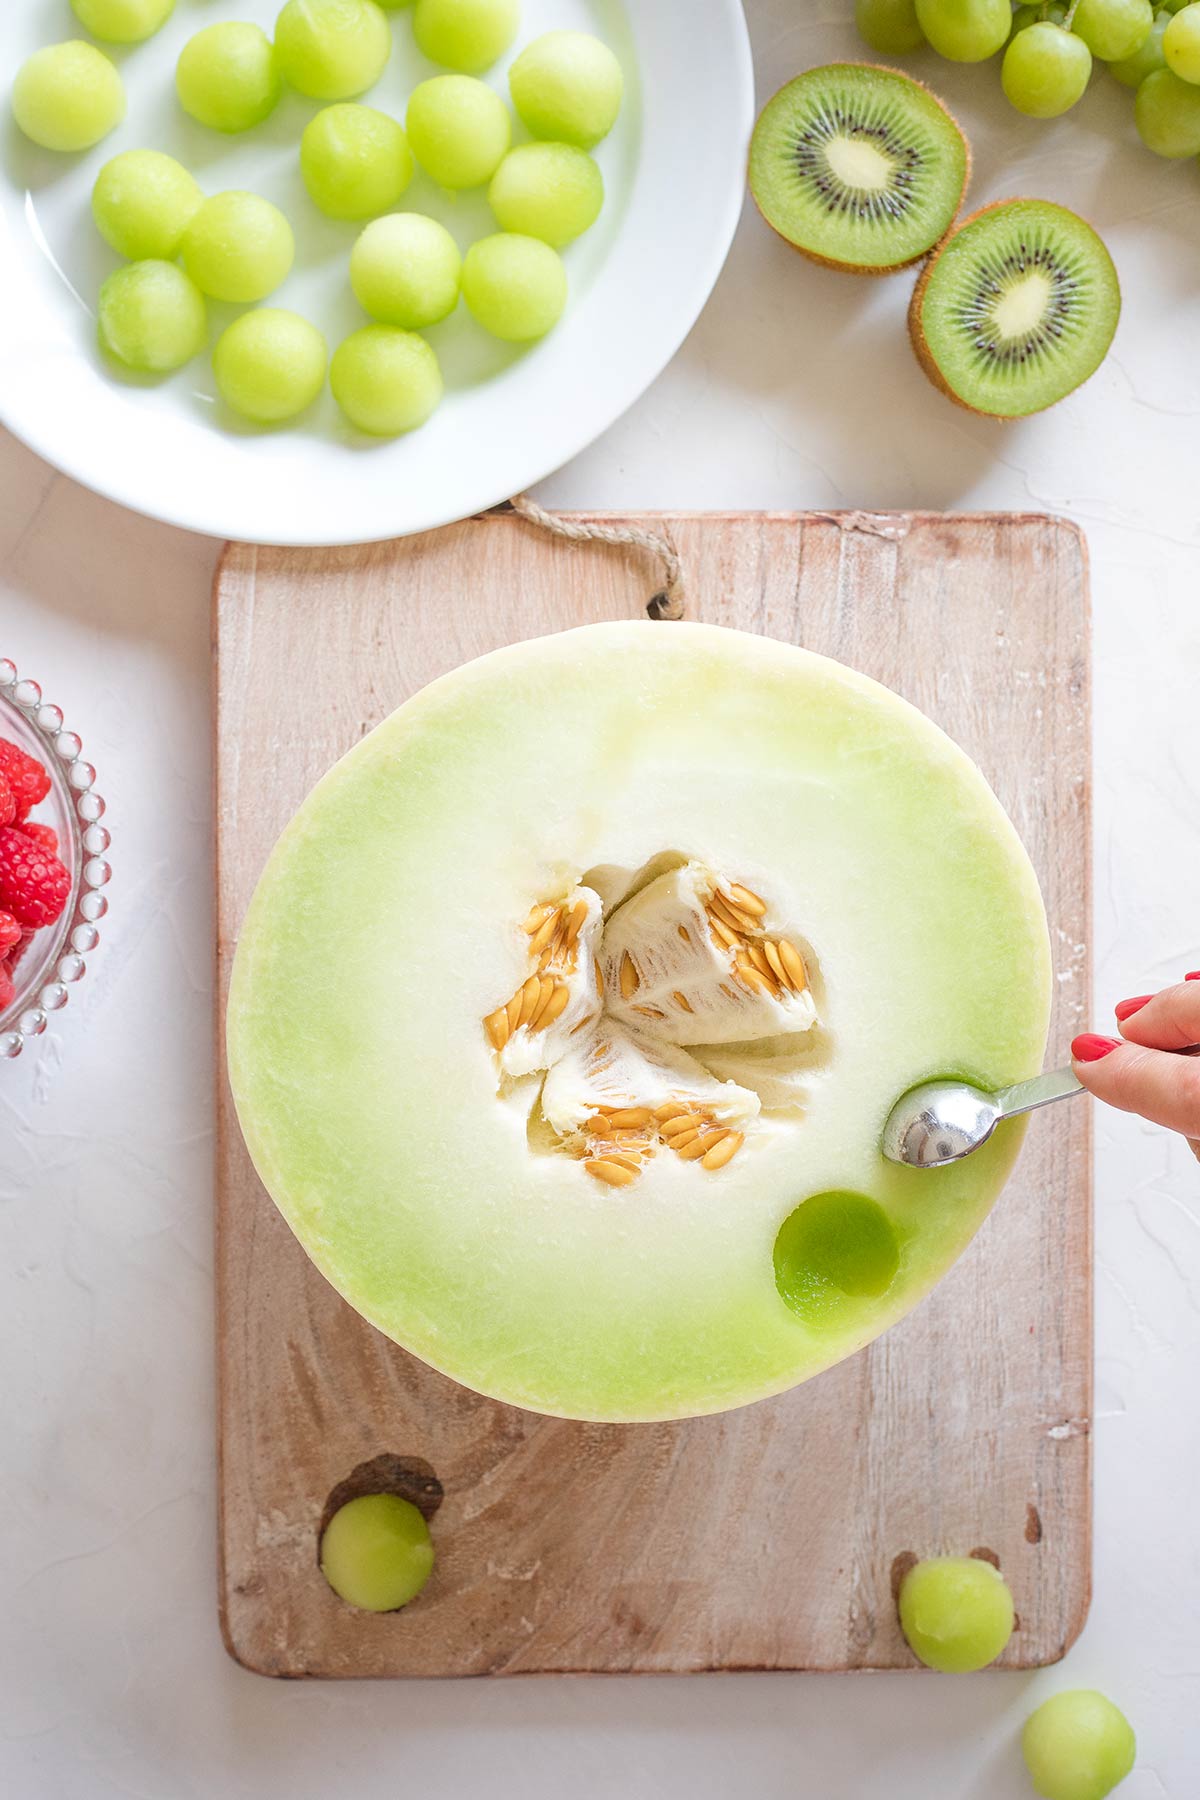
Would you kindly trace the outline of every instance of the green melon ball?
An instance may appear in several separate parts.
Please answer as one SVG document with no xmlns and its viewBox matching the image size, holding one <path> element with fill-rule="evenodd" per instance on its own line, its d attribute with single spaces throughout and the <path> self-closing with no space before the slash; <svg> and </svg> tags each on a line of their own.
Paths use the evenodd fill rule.
<svg viewBox="0 0 1200 1800">
<path fill-rule="evenodd" d="M 189 274 L 203 292 L 216 299 L 240 303 L 251 303 L 265 298 L 285 280 L 294 262 L 295 244 L 290 223 L 276 206 L 253 193 L 233 190 L 206 199 L 190 221 L 181 241 L 182 258 Z"/>
<path fill-rule="evenodd" d="M 101 288 L 98 303 L 98 332 L 102 348 L 128 369 L 160 374 L 179 368 L 202 350 L 207 340 L 207 317 L 204 299 L 196 284 L 174 262 L 150 260 L 123 266 L 108 277 Z"/>
<path fill-rule="evenodd" d="M 1028 1718 L 1022 1736 L 1022 1751 L 1035 1791 L 1046 1800 L 1103 1800 L 1133 1770 L 1136 1754 L 1136 1736 L 1122 1712 L 1102 1694 L 1093 1690 L 1072 1690 L 1052 1696 Z"/>
<path fill-rule="evenodd" d="M 504 230 L 535 237 L 556 248 L 565 245 L 590 228 L 600 214 L 604 200 L 604 183 L 598 166 L 586 152 L 568 144 L 537 142 L 516 147 L 506 156 L 492 180 L 488 196 L 493 213 Z"/>
<path fill-rule="evenodd" d="M 428 1526 L 419 1509 L 399 1496 L 377 1493 L 350 1500 L 335 1513 L 321 1538 L 320 1567 L 335 1594 L 352 1606 L 375 1612 L 393 1611 L 409 1603 L 422 1591 L 432 1573 L 435 1557 Z"/>
<path fill-rule="evenodd" d="M 468 307 L 480 326 L 505 341 L 524 342 L 544 336 L 560 319 L 567 300 L 567 274 L 558 253 L 539 239 L 515 233 L 498 233 L 477 242 L 468 250 L 463 266 L 462 293 Z"/>
<path fill-rule="evenodd" d="M 311 98 L 329 101 L 349 99 L 367 90 L 378 80 L 391 54 L 392 42 L 390 26 L 375 0 L 287 0 L 276 22 L 275 45 L 283 75 L 293 88 Z"/>
<path fill-rule="evenodd" d="M 141 149 L 122 152 L 104 164 L 94 184 L 91 201 L 93 217 L 102 237 L 116 252 L 134 261 L 173 258 L 177 253 L 185 229 L 205 198 L 196 180 L 178 161 L 160 151 Z"/>
<path fill-rule="evenodd" d="M 899 1595 L 899 1617 L 904 1635 L 915 1655 L 928 1667 L 943 1672 L 970 1672 L 984 1668 L 1002 1652 L 1013 1632 L 1014 1612 L 1011 1593 L 995 1566 L 979 1558 L 936 1557 L 917 1563 L 904 1578 Z"/>
<path fill-rule="evenodd" d="M 387 114 L 360 104 L 342 103 L 325 108 L 310 121 L 302 136 L 300 157 L 303 180 L 314 203 L 331 218 L 357 220 L 376 216 L 392 207 L 410 185 L 414 172 L 414 160 L 402 127 Z"/>
<path fill-rule="evenodd" d="M 383 437 L 395 436 L 424 424 L 440 403 L 444 390 L 440 367 L 431 346 L 418 334 L 388 325 L 374 324 L 351 334 L 334 353 L 330 369 L 331 388 L 338 403 L 352 424 L 367 434 Z"/>
<path fill-rule="evenodd" d="M 376 321 L 414 331 L 441 321 L 453 311 L 459 299 L 462 260 L 457 244 L 446 228 L 436 221 L 420 214 L 404 213 L 377 219 L 363 231 L 352 251 L 350 265 L 351 286 L 361 306 Z"/>
<path fill-rule="evenodd" d="M 430 60 L 452 69 L 468 73 L 478 73 L 490 67 L 514 43 L 519 23 L 519 0 L 417 0 L 413 23 L 417 46 Z"/>
<path fill-rule="evenodd" d="M 175 0 L 71 0 L 72 9 L 83 26 L 95 36 L 106 41 L 124 44 L 141 42 L 157 32 L 174 10 Z"/>
<path fill-rule="evenodd" d="M 42 48 L 29 57 L 18 72 L 12 90 L 12 108 L 17 124 L 25 135 L 44 148 L 65 152 L 75 152 L 90 148 L 106 136 L 124 118 L 126 101 L 120 74 L 110 59 L 92 45 L 74 40 Z"/>
<path fill-rule="evenodd" d="M 570 31 L 551 31 L 531 43 L 513 63 L 509 78 L 513 102 L 520 117 L 534 137 L 565 142 L 588 150 L 608 134 L 619 113 L 623 91 L 623 77 L 620 64 L 608 46 L 589 34 Z"/>
<path fill-rule="evenodd" d="M 181 51 L 176 70 L 176 89 L 184 110 L 202 125 L 227 133 L 244 131 L 264 121 L 275 108 L 283 88 L 273 45 L 258 25 L 224 20 L 207 26 L 191 38 Z"/>
<path fill-rule="evenodd" d="M 460 74 L 432 78 L 418 85 L 410 97 L 406 117 L 407 139 L 419 163 L 434 180 L 449 190 L 459 190 L 481 185 L 490 180 L 510 147 L 512 125 L 508 108 L 494 90 L 475 78 Z"/>
<path fill-rule="evenodd" d="M 257 424 L 274 425 L 296 417 L 316 399 L 324 384 L 328 356 L 325 338 L 313 324 L 289 310 L 263 307 L 238 317 L 219 338 L 213 356 L 214 373 L 221 396 L 232 409 Z"/>
</svg>

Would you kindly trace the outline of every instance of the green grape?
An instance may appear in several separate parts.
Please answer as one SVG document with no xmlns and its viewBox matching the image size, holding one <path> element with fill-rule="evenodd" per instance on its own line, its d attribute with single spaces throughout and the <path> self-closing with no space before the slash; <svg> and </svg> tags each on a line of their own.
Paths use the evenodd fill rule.
<svg viewBox="0 0 1200 1800">
<path fill-rule="evenodd" d="M 977 1558 L 938 1557 L 917 1563 L 903 1579 L 899 1596 L 899 1617 L 904 1636 L 917 1657 L 930 1668 L 945 1672 L 972 1672 L 994 1661 L 1008 1643 L 1014 1624 L 1013 1598 L 1004 1580 L 992 1564 Z"/>
<path fill-rule="evenodd" d="M 205 197 L 191 174 L 177 160 L 156 150 L 129 150 L 109 160 L 100 171 L 92 190 L 92 215 L 102 236 L 115 251 L 131 260 L 172 259 L 177 253 L 184 230 Z"/>
<path fill-rule="evenodd" d="M 329 372 L 335 399 L 352 424 L 367 434 L 389 438 L 418 427 L 430 417 L 442 399 L 444 388 L 437 357 L 425 339 L 412 332 L 388 325 L 374 324 L 351 334 L 335 352 Z"/>
<path fill-rule="evenodd" d="M 511 142 L 511 119 L 507 107 L 495 91 L 477 79 L 459 74 L 431 78 L 415 87 L 408 104 L 406 123 L 409 144 L 419 163 L 434 180 L 449 190 L 461 190 L 489 182 L 508 150 Z"/>
<path fill-rule="evenodd" d="M 174 10 L 175 0 L 71 0 L 72 9 L 83 26 L 95 36 L 105 41 L 124 44 L 141 42 L 157 32 Z"/>
<path fill-rule="evenodd" d="M 123 366 L 137 371 L 161 374 L 177 369 L 201 351 L 207 339 L 207 317 L 204 299 L 196 284 L 173 262 L 149 259 L 121 267 L 105 280 L 98 299 L 98 334 L 103 349 Z"/>
<path fill-rule="evenodd" d="M 1162 46 L 1167 66 L 1184 81 L 1193 84 L 1200 84 L 1200 6 L 1192 5 L 1185 8 L 1171 18 L 1162 39 Z"/>
<path fill-rule="evenodd" d="M 12 109 L 16 122 L 25 135 L 45 149 L 74 153 L 94 146 L 125 117 L 125 96 L 121 77 L 112 61 L 95 47 L 77 39 L 36 50 L 19 69 L 12 88 Z"/>
<path fill-rule="evenodd" d="M 308 124 L 302 136 L 300 157 L 303 180 L 314 203 L 331 218 L 357 220 L 377 216 L 392 207 L 409 186 L 416 166 L 402 127 L 385 113 L 360 104 L 340 103 L 322 110 Z"/>
<path fill-rule="evenodd" d="M 1183 81 L 1169 69 L 1164 68 L 1148 75 L 1139 86 L 1135 101 L 1135 121 L 1138 132 L 1147 148 L 1162 157 L 1176 160 L 1200 154 L 1200 88 Z"/>
<path fill-rule="evenodd" d="M 376 321 L 414 331 L 445 319 L 456 307 L 459 297 L 462 260 L 457 244 L 445 227 L 428 216 L 403 212 L 379 219 L 366 227 L 354 247 L 350 261 L 351 286 L 361 306 Z"/>
<path fill-rule="evenodd" d="M 536 142 L 515 147 L 504 159 L 491 182 L 488 198 L 494 215 L 504 231 L 535 237 L 556 248 L 568 243 L 590 228 L 600 214 L 604 200 L 604 182 L 597 164 L 586 152 L 565 144 Z"/>
<path fill-rule="evenodd" d="M 985 60 L 1003 47 L 1010 34 L 1012 23 L 1010 0 L 915 0 L 917 18 L 932 47 L 946 59 L 962 62 L 975 62 Z"/>
<path fill-rule="evenodd" d="M 458 71 L 474 74 L 489 68 L 512 44 L 519 25 L 519 0 L 417 0 L 413 21 L 416 43 L 424 55 L 434 62 Z"/>
<path fill-rule="evenodd" d="M 276 289 L 286 278 L 294 262 L 295 246 L 291 225 L 281 211 L 265 199 L 251 193 L 236 190 L 221 193 L 205 201 L 191 220 L 180 242 L 184 265 L 199 288 L 214 299 L 240 303 L 258 302 Z"/>
<path fill-rule="evenodd" d="M 219 338 L 213 354 L 214 373 L 220 394 L 232 409 L 255 423 L 272 426 L 294 418 L 314 401 L 323 387 L 328 357 L 325 339 L 314 325 L 293 312 L 278 308 L 261 308 L 238 317 Z"/>
<path fill-rule="evenodd" d="M 1166 60 L 1163 48 L 1163 39 L 1172 16 L 1169 11 L 1165 9 L 1157 15 L 1151 32 L 1139 50 L 1129 57 L 1108 64 L 1110 73 L 1125 86 L 1136 89 L 1148 75 L 1166 67 Z"/>
<path fill-rule="evenodd" d="M 856 0 L 856 23 L 859 34 L 867 44 L 881 54 L 891 55 L 907 53 L 921 48 L 926 41 L 916 16 L 914 0 Z"/>
<path fill-rule="evenodd" d="M 418 1509 L 400 1496 L 376 1493 L 351 1500 L 336 1512 L 323 1534 L 320 1550 L 321 1569 L 334 1592 L 353 1607 L 378 1612 L 393 1611 L 407 1604 L 421 1592 L 433 1570 L 434 1554 L 428 1526 Z"/>
<path fill-rule="evenodd" d="M 1006 50 L 1002 67 L 1002 83 L 1006 96 L 1017 110 L 1034 118 L 1057 118 L 1076 104 L 1088 87 L 1092 68 L 1092 54 L 1082 39 L 1054 24 L 1040 21 L 1017 33 Z"/>
<path fill-rule="evenodd" d="M 283 76 L 295 90 L 311 98 L 330 101 L 349 99 L 367 90 L 379 79 L 392 51 L 391 27 L 375 0 L 287 0 L 276 21 L 275 46 Z"/>
<path fill-rule="evenodd" d="M 1028 1718 L 1022 1736 L 1022 1751 L 1036 1793 L 1046 1800 L 1103 1800 L 1133 1769 L 1136 1753 L 1136 1736 L 1122 1712 L 1105 1697 L 1094 1690 L 1072 1690 L 1053 1695 Z"/>
<path fill-rule="evenodd" d="M 191 38 L 181 51 L 176 70 L 176 89 L 184 110 L 201 124 L 228 134 L 250 129 L 267 118 L 278 102 L 283 87 L 273 46 L 259 26 L 250 23 L 220 22 L 207 26 Z"/>
<path fill-rule="evenodd" d="M 541 337 L 557 323 L 566 305 L 568 280 L 560 256 L 543 241 L 526 235 L 501 232 L 472 244 L 463 262 L 462 295 L 476 321 L 493 335 L 506 341 L 525 342 Z"/>
<path fill-rule="evenodd" d="M 509 74 L 510 90 L 518 114 L 534 137 L 568 143 L 589 150 L 609 133 L 619 113 L 623 91 L 623 76 L 620 64 L 611 50 L 593 35 L 569 31 L 552 31 L 533 41 L 514 62 Z"/>
<path fill-rule="evenodd" d="M 1079 0 L 1072 27 L 1085 42 L 1096 57 L 1105 62 L 1120 61 L 1132 56 L 1145 42 L 1153 26 L 1154 16 L 1151 0 Z"/>
</svg>

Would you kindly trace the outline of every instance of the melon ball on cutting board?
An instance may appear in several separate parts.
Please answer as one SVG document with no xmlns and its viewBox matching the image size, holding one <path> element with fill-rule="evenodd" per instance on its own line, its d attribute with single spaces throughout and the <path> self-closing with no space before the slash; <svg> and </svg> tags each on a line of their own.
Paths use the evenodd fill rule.
<svg viewBox="0 0 1200 1800">
<path fill-rule="evenodd" d="M 258 25 L 224 20 L 205 27 L 186 43 L 176 65 L 176 88 L 182 106 L 189 115 L 205 126 L 230 134 L 247 130 L 265 120 L 276 107 L 283 87 L 274 47 Z"/>
<path fill-rule="evenodd" d="M 588 150 L 608 134 L 618 117 L 623 93 L 623 73 L 614 52 L 592 35 L 571 31 L 552 31 L 535 40 L 518 56 L 509 73 L 510 90 L 518 114 L 534 137 L 569 143 Z"/>
<path fill-rule="evenodd" d="M 364 92 L 378 80 L 390 57 L 392 46 L 391 29 L 376 0 L 287 0 L 276 21 L 275 44 L 282 74 L 293 88 L 311 98 L 329 101 L 350 99 Z"/>
<path fill-rule="evenodd" d="M 13 85 L 11 105 L 15 119 L 23 134 L 42 147 L 60 152 L 76 152 L 95 146 L 124 118 L 126 104 L 123 83 L 115 64 L 95 46 L 76 39 L 38 49 L 20 68 Z"/>
<path fill-rule="evenodd" d="M 316 399 L 324 384 L 328 358 L 325 338 L 312 323 L 291 311 L 279 308 L 259 308 L 236 319 L 223 333 L 214 349 L 213 366 L 218 387 L 228 406 L 257 424 L 274 425 L 293 419 Z"/>
<path fill-rule="evenodd" d="M 412 1601 L 426 1585 L 434 1567 L 434 1552 L 428 1525 L 418 1508 L 400 1496 L 383 1492 L 354 1498 L 338 1509 L 322 1535 L 319 1566 L 336 1595 L 354 1607 L 376 1612 L 394 1611 Z"/>
<path fill-rule="evenodd" d="M 173 261 L 149 260 L 123 266 L 107 278 L 100 291 L 98 306 L 98 333 L 101 344 L 111 357 L 129 369 L 147 373 L 164 374 L 179 368 L 202 350 L 207 339 L 207 317 L 204 299 L 196 284 Z"/>
<path fill-rule="evenodd" d="M 351 286 L 361 306 L 375 321 L 416 331 L 443 320 L 454 310 L 459 298 L 462 258 L 453 236 L 438 222 L 421 214 L 403 213 L 380 218 L 366 227 L 352 250 L 350 265 Z"/>
<path fill-rule="evenodd" d="M 177 254 L 184 231 L 205 197 L 191 173 L 173 158 L 156 150 L 136 149 L 120 153 L 102 166 L 93 188 L 91 201 L 93 217 L 104 240 L 118 253 L 132 260 L 171 259 Z"/>
<path fill-rule="evenodd" d="M 414 159 L 401 125 L 385 113 L 358 103 L 341 103 L 326 108 L 310 120 L 303 133 L 300 155 L 302 176 L 312 201 L 329 217 L 350 220 L 367 219 L 388 211 L 408 188 L 414 174 Z"/>
<path fill-rule="evenodd" d="M 181 242 L 182 257 L 188 273 L 205 294 L 218 300 L 247 303 L 264 299 L 285 280 L 294 262 L 295 244 L 291 226 L 281 211 L 262 197 L 245 191 L 232 190 L 207 199 L 191 219 Z"/>
<path fill-rule="evenodd" d="M 498 233 L 474 243 L 468 251 L 463 265 L 462 290 L 466 304 L 478 323 L 498 338 L 512 342 L 529 342 L 546 334 L 560 319 L 567 300 L 567 277 L 560 256 L 540 239 L 514 233 Z"/>
<path fill-rule="evenodd" d="M 443 396 L 443 381 L 436 356 L 426 341 L 416 333 L 377 323 L 351 334 L 334 353 L 330 369 L 331 386 L 336 400 L 351 423 L 367 434 L 382 437 L 396 436 L 420 426 L 431 416 Z"/>
</svg>

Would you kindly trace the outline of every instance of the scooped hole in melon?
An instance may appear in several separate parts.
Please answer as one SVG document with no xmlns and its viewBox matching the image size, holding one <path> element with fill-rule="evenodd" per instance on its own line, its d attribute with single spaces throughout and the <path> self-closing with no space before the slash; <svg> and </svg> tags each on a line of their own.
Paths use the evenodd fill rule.
<svg viewBox="0 0 1200 1800">
<path fill-rule="evenodd" d="M 775 1279 L 781 1298 L 792 1311 L 810 1323 L 823 1320 L 856 1299 L 881 1297 L 891 1285 L 901 1264 L 898 1234 L 881 1205 L 853 1192 L 828 1192 L 811 1197 L 789 1215 L 779 1231 L 774 1248 Z"/>
</svg>

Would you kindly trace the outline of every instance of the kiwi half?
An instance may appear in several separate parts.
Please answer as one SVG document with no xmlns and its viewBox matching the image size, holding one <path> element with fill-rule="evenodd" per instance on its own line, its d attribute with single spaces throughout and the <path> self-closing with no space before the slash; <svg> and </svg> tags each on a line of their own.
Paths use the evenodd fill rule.
<svg viewBox="0 0 1200 1800">
<path fill-rule="evenodd" d="M 856 273 L 883 275 L 917 261 L 942 239 L 958 213 L 970 174 L 970 154 L 966 139 L 953 117 L 928 89 L 901 72 L 870 64 L 844 63 L 812 69 L 790 81 L 767 104 L 757 122 L 750 150 L 749 183 L 754 200 L 768 223 L 789 243 L 821 264 Z"/>
<path fill-rule="evenodd" d="M 1104 359 L 1116 331 L 1121 303 L 1117 273 L 1103 241 L 1083 219 L 1057 204 L 1028 198 L 996 202 L 965 219 L 929 261 L 916 287 L 909 312 L 910 335 L 919 361 L 934 384 L 967 410 L 1000 418 L 1022 417 L 1055 404 L 1086 381 Z"/>
</svg>

